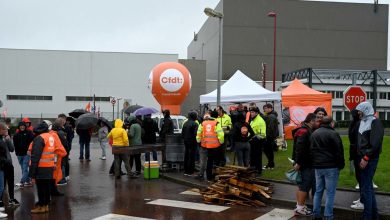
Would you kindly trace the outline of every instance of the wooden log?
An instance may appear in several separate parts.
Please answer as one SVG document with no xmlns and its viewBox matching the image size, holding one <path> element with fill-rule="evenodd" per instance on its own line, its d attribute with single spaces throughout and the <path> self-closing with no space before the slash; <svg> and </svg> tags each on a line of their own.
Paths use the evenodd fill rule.
<svg viewBox="0 0 390 220">
<path fill-rule="evenodd" d="M 246 183 L 242 181 L 237 180 L 232 178 L 233 179 L 229 179 L 229 183 L 236 186 L 244 188 L 250 190 L 254 192 L 258 192 L 266 198 L 268 199 L 272 197 L 270 196 L 266 193 L 260 188 L 255 184 Z"/>
</svg>

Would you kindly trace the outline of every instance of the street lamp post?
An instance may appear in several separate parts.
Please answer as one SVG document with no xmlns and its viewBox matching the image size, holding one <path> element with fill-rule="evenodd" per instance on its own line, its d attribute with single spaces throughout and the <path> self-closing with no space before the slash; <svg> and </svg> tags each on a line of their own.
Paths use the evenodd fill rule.
<svg viewBox="0 0 390 220">
<path fill-rule="evenodd" d="M 268 14 L 269 17 L 273 17 L 274 19 L 274 45 L 273 62 L 273 91 L 275 91 L 276 72 L 276 21 L 277 15 L 276 13 L 271 11 L 271 12 L 268 13 Z"/>
<path fill-rule="evenodd" d="M 221 101 L 221 88 L 222 68 L 222 25 L 223 13 L 216 11 L 210 8 L 205 8 L 204 11 L 205 14 L 210 17 L 215 17 L 219 19 L 219 37 L 218 60 L 218 64 L 217 83 L 217 106 L 219 106 Z"/>
</svg>

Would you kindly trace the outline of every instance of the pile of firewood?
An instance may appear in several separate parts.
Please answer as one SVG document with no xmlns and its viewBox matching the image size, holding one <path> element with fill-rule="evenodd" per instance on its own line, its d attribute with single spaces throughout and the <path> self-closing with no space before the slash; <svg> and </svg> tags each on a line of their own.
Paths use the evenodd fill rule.
<svg viewBox="0 0 390 220">
<path fill-rule="evenodd" d="M 271 198 L 270 194 L 272 194 L 273 190 L 271 183 L 260 180 L 256 178 L 256 172 L 248 168 L 236 166 L 226 165 L 227 166 L 217 168 L 216 173 L 216 182 L 210 185 L 204 190 L 200 192 L 204 199 L 204 203 L 215 203 L 229 205 L 239 205 L 259 207 L 265 207 L 265 202 Z"/>
</svg>

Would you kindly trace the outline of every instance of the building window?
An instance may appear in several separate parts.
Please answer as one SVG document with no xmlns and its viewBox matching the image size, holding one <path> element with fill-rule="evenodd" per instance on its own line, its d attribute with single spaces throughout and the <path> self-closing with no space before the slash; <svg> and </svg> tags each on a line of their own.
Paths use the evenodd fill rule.
<svg viewBox="0 0 390 220">
<path fill-rule="evenodd" d="M 31 95 L 7 95 L 7 100 L 36 100 L 43 101 L 41 100 L 46 101 L 50 101 L 54 98 L 51 96 L 47 96 Z"/>
<path fill-rule="evenodd" d="M 349 111 L 345 111 L 344 114 L 344 120 L 352 120 L 351 115 Z"/>
<path fill-rule="evenodd" d="M 387 112 L 387 120 L 390 120 L 390 112 Z"/>
<path fill-rule="evenodd" d="M 379 112 L 379 119 L 384 120 L 385 120 L 385 115 L 386 117 L 385 112 Z"/>
<path fill-rule="evenodd" d="M 335 94 L 335 98 L 342 99 L 343 97 L 343 92 L 341 91 L 334 91 Z M 333 98 L 333 95 L 332 96 Z"/>
<path fill-rule="evenodd" d="M 332 99 L 336 98 L 335 97 L 334 91 L 329 91 L 330 94 L 332 94 Z"/>
<path fill-rule="evenodd" d="M 390 92 L 388 92 L 387 95 L 387 100 L 390 100 Z"/>
<path fill-rule="evenodd" d="M 380 92 L 379 95 L 379 99 L 386 99 L 386 97 L 387 93 L 383 92 Z"/>
<path fill-rule="evenodd" d="M 367 99 L 373 99 L 373 92 L 366 92 L 367 94 Z"/>
<path fill-rule="evenodd" d="M 66 101 L 93 101 L 93 96 L 66 96 Z M 110 97 L 95 97 L 95 101 L 104 102 L 110 102 Z"/>
<path fill-rule="evenodd" d="M 334 112 L 336 113 L 336 121 L 338 121 L 342 120 L 342 113 L 343 112 L 339 111 Z"/>
</svg>

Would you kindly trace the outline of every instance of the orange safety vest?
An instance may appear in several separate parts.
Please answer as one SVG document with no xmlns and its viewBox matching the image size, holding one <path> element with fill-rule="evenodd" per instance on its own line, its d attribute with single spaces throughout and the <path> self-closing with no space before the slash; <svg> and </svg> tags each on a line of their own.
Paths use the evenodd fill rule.
<svg viewBox="0 0 390 220">
<path fill-rule="evenodd" d="M 202 122 L 203 130 L 201 142 L 201 146 L 202 146 L 206 148 L 216 148 L 220 146 L 220 144 L 217 133 L 215 130 L 217 123 L 218 122 L 213 120 L 210 120 Z"/>
<path fill-rule="evenodd" d="M 44 133 L 40 135 L 43 139 L 45 144 L 41 157 L 38 164 L 38 167 L 55 167 L 55 143 L 56 139 L 53 134 L 48 133 Z"/>
</svg>

